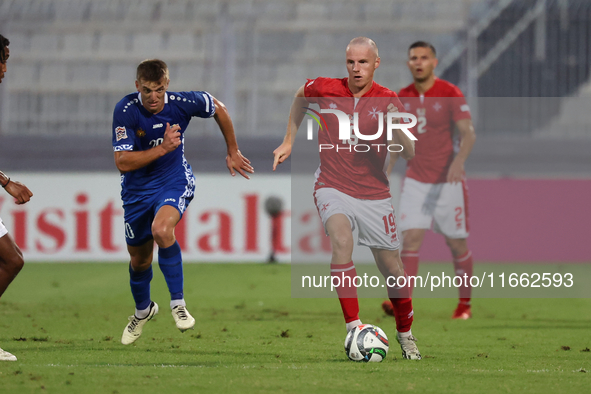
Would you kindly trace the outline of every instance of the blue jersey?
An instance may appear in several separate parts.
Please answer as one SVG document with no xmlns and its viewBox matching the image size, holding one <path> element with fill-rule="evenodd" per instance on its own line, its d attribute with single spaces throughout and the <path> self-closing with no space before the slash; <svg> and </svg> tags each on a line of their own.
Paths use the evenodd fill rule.
<svg viewBox="0 0 591 394">
<path fill-rule="evenodd" d="M 181 145 L 172 151 L 142 168 L 122 174 L 122 198 L 125 203 L 131 203 L 140 200 L 165 188 L 184 183 L 188 186 L 187 190 L 191 190 L 194 185 L 194 179 L 192 171 L 184 156 L 184 133 L 192 116 L 208 118 L 215 114 L 215 107 L 212 96 L 208 93 L 203 91 L 192 91 L 188 92 L 165 92 L 165 104 L 163 110 L 157 114 L 152 114 L 144 108 L 141 99 L 140 92 L 126 95 L 115 107 L 113 118 L 113 129 L 112 142 L 114 151 L 142 151 L 150 149 L 162 143 L 167 122 L 172 126 L 176 124 L 180 125 Z"/>
</svg>

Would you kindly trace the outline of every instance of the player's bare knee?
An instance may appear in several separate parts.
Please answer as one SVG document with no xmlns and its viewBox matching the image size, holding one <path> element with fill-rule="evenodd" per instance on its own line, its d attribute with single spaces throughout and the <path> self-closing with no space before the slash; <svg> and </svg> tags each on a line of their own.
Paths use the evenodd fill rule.
<svg viewBox="0 0 591 394">
<path fill-rule="evenodd" d="M 15 256 L 12 263 L 13 270 L 15 273 L 16 274 L 20 272 L 24 266 L 24 260 L 21 253 Z"/>
<path fill-rule="evenodd" d="M 130 262 L 132 270 L 136 272 L 140 272 L 144 271 L 150 267 L 151 263 L 151 257 L 150 259 L 143 257 L 132 257 Z"/>
<path fill-rule="evenodd" d="M 420 230 L 407 230 L 403 232 L 403 251 L 419 251 L 420 247 L 421 247 L 424 236 L 424 230 Z"/>
<path fill-rule="evenodd" d="M 12 252 L 8 255 L 0 258 L 0 264 L 4 270 L 10 272 L 15 275 L 20 272 L 24 265 L 24 260 L 22 254 L 19 250 L 15 250 L 13 254 Z"/>
<path fill-rule="evenodd" d="M 419 250 L 422 242 L 415 237 L 409 236 L 405 236 L 403 239 L 403 250 L 406 251 L 417 251 Z"/>
<path fill-rule="evenodd" d="M 451 252 L 454 257 L 458 257 L 461 256 L 466 253 L 468 249 L 466 239 L 457 239 L 447 238 L 446 236 L 446 243 L 450 249 Z"/>
<path fill-rule="evenodd" d="M 352 253 L 353 246 L 353 242 L 352 237 L 347 234 L 338 234 L 330 237 L 333 253 L 343 254 L 348 252 Z"/>
<path fill-rule="evenodd" d="M 161 224 L 153 224 L 152 229 L 152 234 L 155 241 L 159 247 L 166 247 L 170 246 L 170 244 L 174 243 L 174 228 Z"/>
</svg>

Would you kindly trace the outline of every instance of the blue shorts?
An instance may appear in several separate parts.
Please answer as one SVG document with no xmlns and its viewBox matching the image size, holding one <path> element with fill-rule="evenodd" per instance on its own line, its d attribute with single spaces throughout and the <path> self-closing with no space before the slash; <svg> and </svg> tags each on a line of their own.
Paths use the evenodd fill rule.
<svg viewBox="0 0 591 394">
<path fill-rule="evenodd" d="M 151 229 L 154 218 L 159 209 L 166 204 L 175 207 L 179 212 L 181 219 L 184 212 L 193 198 L 194 194 L 194 183 L 192 188 L 184 185 L 181 187 L 167 188 L 142 200 L 123 205 L 124 210 L 125 232 L 126 243 L 131 246 L 139 246 L 144 244 L 153 238 Z"/>
</svg>

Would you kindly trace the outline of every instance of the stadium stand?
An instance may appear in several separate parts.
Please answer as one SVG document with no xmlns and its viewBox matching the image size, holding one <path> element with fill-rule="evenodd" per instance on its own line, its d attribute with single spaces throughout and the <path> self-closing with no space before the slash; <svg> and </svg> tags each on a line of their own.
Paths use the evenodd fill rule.
<svg viewBox="0 0 591 394">
<path fill-rule="evenodd" d="M 186 0 L 0 0 L 0 27 L 11 42 L 10 72 L 0 88 L 0 139 L 0 155 L 11 163 L 19 149 L 3 149 L 13 139 L 31 144 L 54 139 L 59 150 L 68 144 L 58 143 L 69 136 L 91 157 L 109 137 L 113 105 L 124 95 L 134 90 L 133 79 L 137 63 L 145 58 L 162 57 L 171 69 L 171 90 L 205 89 L 228 104 L 242 142 L 248 137 L 272 151 L 285 127 L 285 114 L 295 90 L 308 77 L 345 75 L 342 50 L 354 35 L 368 35 L 378 42 L 382 63 L 375 81 L 396 90 L 409 83 L 404 54 L 409 43 L 419 39 L 429 40 L 437 47 L 440 59 L 465 40 L 467 30 L 498 4 L 507 3 L 506 9 L 477 37 L 480 58 L 501 39 L 505 31 L 535 5 L 537 1 L 467 0 L 369 0 L 362 3 L 353 1 L 267 0 L 213 0 L 206 3 Z M 590 26 L 591 6 L 580 0 L 569 0 L 566 13 L 558 0 L 547 0 L 546 33 L 546 61 L 520 55 L 535 37 L 535 27 L 529 26 L 478 80 L 478 96 L 572 96 L 589 77 L 589 52 L 578 47 L 586 44 L 591 34 L 582 34 L 585 25 Z M 466 89 L 466 51 L 439 74 Z M 480 136 L 502 136 L 512 132 L 484 113 L 480 117 L 490 123 L 477 123 Z M 526 138 L 535 135 L 553 135 L 537 131 L 559 112 L 560 105 L 539 121 L 520 126 L 518 133 Z M 212 122 L 193 122 L 192 127 L 200 138 L 221 138 Z M 107 152 L 103 164 L 83 165 L 84 169 L 112 169 L 112 156 Z M 571 132 L 574 137 L 590 140 L 588 128 Z M 576 32 L 564 28 L 565 16 L 570 27 L 577 26 Z M 60 167 L 43 162 L 39 168 Z M 542 82 L 546 90 L 533 89 Z M 566 88 L 557 87 L 563 80 Z"/>
</svg>

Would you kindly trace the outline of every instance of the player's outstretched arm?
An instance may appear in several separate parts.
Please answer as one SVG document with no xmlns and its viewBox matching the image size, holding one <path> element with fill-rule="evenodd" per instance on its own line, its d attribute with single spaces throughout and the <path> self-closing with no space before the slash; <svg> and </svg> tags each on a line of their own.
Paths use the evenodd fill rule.
<svg viewBox="0 0 591 394">
<path fill-rule="evenodd" d="M 399 153 L 397 152 L 390 152 L 390 160 L 388 165 L 387 172 L 388 176 L 390 175 L 392 171 L 399 156 Z"/>
<path fill-rule="evenodd" d="M 234 176 L 236 175 L 235 171 L 241 174 L 244 178 L 249 179 L 251 178 L 245 173 L 254 173 L 254 169 L 247 158 L 243 156 L 238 147 L 232 121 L 225 105 L 214 97 L 213 99 L 216 110 L 214 117 L 225 139 L 227 150 L 226 163 L 231 175 Z"/>
<path fill-rule="evenodd" d="M 283 162 L 290 156 L 295 136 L 305 114 L 303 107 L 307 106 L 308 102 L 305 98 L 304 85 L 302 85 L 297 91 L 291 106 L 286 134 L 281 145 L 273 151 L 274 158 L 273 167 L 273 171 L 275 171 L 278 164 Z"/>
<path fill-rule="evenodd" d="M 2 172 L 0 170 L 0 183 L 5 190 L 13 197 L 16 199 L 16 203 L 20 205 L 25 203 L 29 201 L 33 194 L 25 185 L 17 181 L 11 179 Z"/>
<path fill-rule="evenodd" d="M 393 167 L 399 156 L 406 160 L 411 160 L 415 155 L 415 142 L 409 138 L 409 136 L 400 129 L 394 129 L 393 132 L 393 143 L 401 145 L 403 148 L 401 152 L 391 152 L 390 159 L 390 163 L 388 169 L 388 175 L 391 172 Z M 398 108 L 392 103 L 388 107 L 388 112 L 398 112 Z M 401 119 L 396 118 L 392 120 L 394 123 L 399 124 Z"/>
<path fill-rule="evenodd" d="M 181 142 L 180 126 L 176 125 L 171 127 L 168 122 L 165 130 L 162 143 L 150 149 L 143 151 L 120 151 L 114 152 L 115 162 L 117 167 L 121 173 L 124 173 L 142 168 L 159 158 L 174 150 L 180 146 Z"/>
<path fill-rule="evenodd" d="M 406 160 L 411 160 L 415 155 L 415 142 L 408 137 L 402 130 L 397 129 L 393 131 L 393 139 L 394 143 L 401 145 L 403 148 L 403 150 L 397 154 L 396 158 L 399 156 Z"/>
<path fill-rule="evenodd" d="M 475 142 L 476 137 L 472 121 L 471 119 L 461 119 L 455 123 L 461 136 L 460 149 L 451 164 L 447 176 L 447 182 L 454 183 L 461 182 L 465 174 L 464 164 L 471 152 Z"/>
</svg>

